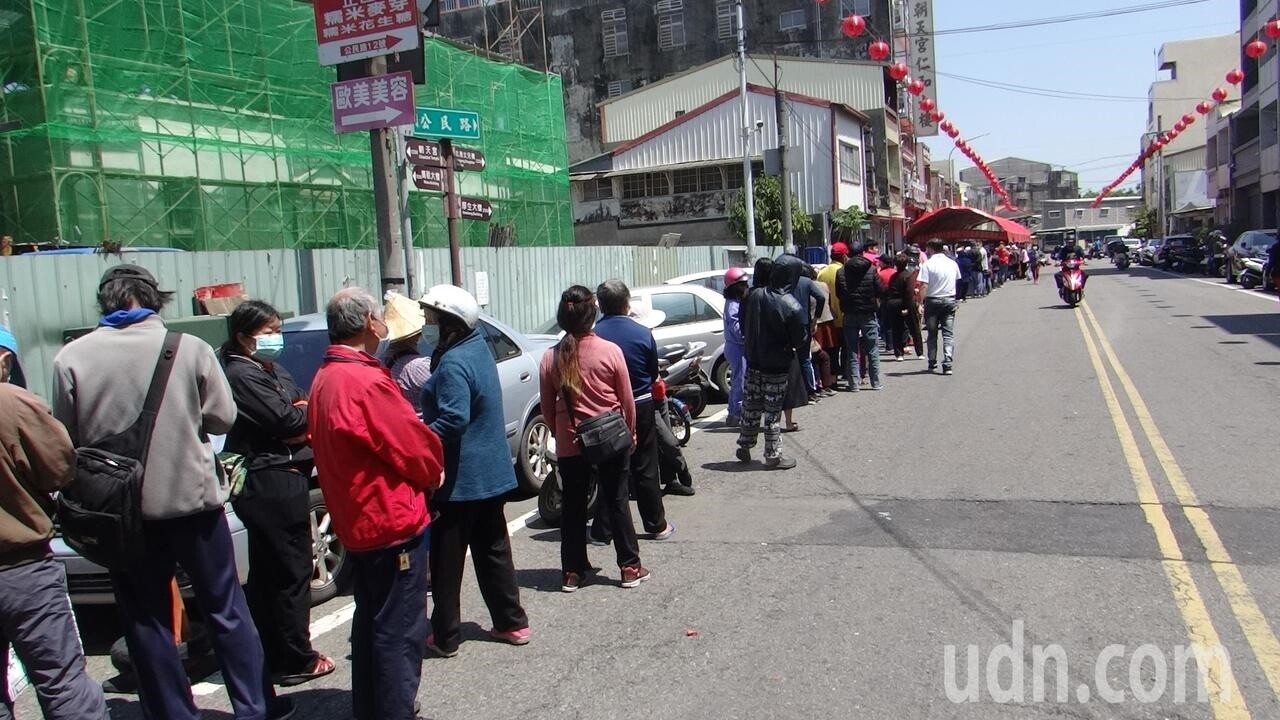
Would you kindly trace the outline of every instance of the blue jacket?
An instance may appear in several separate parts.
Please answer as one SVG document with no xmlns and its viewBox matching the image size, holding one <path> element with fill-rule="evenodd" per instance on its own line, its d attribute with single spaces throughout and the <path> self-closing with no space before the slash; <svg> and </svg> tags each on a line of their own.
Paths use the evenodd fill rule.
<svg viewBox="0 0 1280 720">
<path fill-rule="evenodd" d="M 605 316 L 597 322 L 594 331 L 596 335 L 616 345 L 621 349 L 628 368 L 633 395 L 638 400 L 651 393 L 653 381 L 659 377 L 659 368 L 656 342 L 651 331 L 630 317 L 619 315 Z"/>
<path fill-rule="evenodd" d="M 443 353 L 425 386 L 422 395 L 423 418 L 443 442 L 445 457 L 445 478 L 443 486 L 434 494 L 433 501 L 473 501 L 497 497 L 516 487 L 516 479 L 506 436 L 502 391 L 495 361 L 486 341 L 479 331 L 474 331 Z"/>
</svg>

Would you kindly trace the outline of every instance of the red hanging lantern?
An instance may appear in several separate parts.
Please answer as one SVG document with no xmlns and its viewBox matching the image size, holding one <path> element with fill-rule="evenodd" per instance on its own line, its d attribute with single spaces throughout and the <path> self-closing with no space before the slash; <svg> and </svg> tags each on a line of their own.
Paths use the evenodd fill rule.
<svg viewBox="0 0 1280 720">
<path fill-rule="evenodd" d="M 897 82 L 903 82 L 909 75 L 909 67 L 904 63 L 895 63 L 889 67 L 888 72 L 891 78 Z"/>
<path fill-rule="evenodd" d="M 939 125 L 939 130 L 944 133 L 949 133 L 954 126 L 949 120 L 943 120 Z"/>
<path fill-rule="evenodd" d="M 1238 85 L 1245 79 L 1245 75 L 1240 69 L 1232 69 L 1226 74 L 1225 78 L 1228 83 L 1234 85 Z"/>
<path fill-rule="evenodd" d="M 866 19 L 859 15 L 851 15 L 844 18 L 841 25 L 842 33 L 849 38 L 854 38 L 860 36 L 865 32 L 867 25 Z"/>
<path fill-rule="evenodd" d="M 953 139 L 958 138 L 960 134 L 959 129 L 953 126 L 951 128 L 945 131 L 949 137 Z"/>
<path fill-rule="evenodd" d="M 869 56 L 873 61 L 880 62 L 888 59 L 892 52 L 889 44 L 881 40 L 877 40 L 868 46 L 868 52 Z"/>
<path fill-rule="evenodd" d="M 1183 115 L 1181 119 L 1184 125 L 1188 126 L 1193 125 L 1196 121 L 1195 115 L 1189 113 Z"/>
<path fill-rule="evenodd" d="M 921 80 L 915 79 L 909 83 L 907 88 L 909 93 L 915 96 L 919 96 L 925 91 L 926 87 L 925 83 Z"/>
<path fill-rule="evenodd" d="M 1180 120 L 1175 123 L 1173 130 L 1177 133 L 1180 133 L 1186 129 L 1186 124 Z"/>
<path fill-rule="evenodd" d="M 1228 97 L 1228 92 L 1226 89 L 1219 87 L 1214 90 L 1211 96 L 1215 102 L 1220 103 L 1224 102 Z"/>
<path fill-rule="evenodd" d="M 925 97 L 921 99 L 919 104 L 922 111 L 929 112 L 936 108 L 936 102 L 931 98 Z"/>
<path fill-rule="evenodd" d="M 818 4 L 826 6 L 825 5 L 829 4 L 830 0 L 817 0 Z"/>
<path fill-rule="evenodd" d="M 930 113 L 930 118 L 936 123 L 943 121 L 945 117 L 945 113 L 939 110 L 935 110 Z"/>
<path fill-rule="evenodd" d="M 1197 112 L 1202 115 L 1206 115 L 1212 111 L 1213 107 L 1208 101 L 1203 101 L 1198 103 L 1196 107 Z"/>
<path fill-rule="evenodd" d="M 1266 43 L 1260 40 L 1255 40 L 1245 45 L 1245 54 L 1252 59 L 1258 59 L 1265 55 L 1268 49 L 1268 47 Z"/>
<path fill-rule="evenodd" d="M 1272 39 L 1280 39 L 1280 20 L 1273 20 L 1265 24 L 1264 28 L 1265 34 Z"/>
</svg>

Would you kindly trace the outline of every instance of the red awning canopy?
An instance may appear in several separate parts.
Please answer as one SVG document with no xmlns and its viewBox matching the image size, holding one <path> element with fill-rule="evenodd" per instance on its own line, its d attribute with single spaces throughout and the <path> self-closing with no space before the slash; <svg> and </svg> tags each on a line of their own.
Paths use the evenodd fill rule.
<svg viewBox="0 0 1280 720">
<path fill-rule="evenodd" d="M 1031 231 L 1019 223 L 969 207 L 945 207 L 922 217 L 913 223 L 905 235 L 906 241 L 921 242 L 931 239 L 1001 241 L 1020 243 L 1030 242 Z"/>
</svg>

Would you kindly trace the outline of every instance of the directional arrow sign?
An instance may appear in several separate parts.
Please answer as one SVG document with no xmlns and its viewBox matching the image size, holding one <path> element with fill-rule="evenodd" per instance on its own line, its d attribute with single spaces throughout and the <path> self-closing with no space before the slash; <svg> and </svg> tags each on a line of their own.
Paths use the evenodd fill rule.
<svg viewBox="0 0 1280 720">
<path fill-rule="evenodd" d="M 461 218 L 465 219 L 487 221 L 491 219 L 493 212 L 492 206 L 488 201 L 481 199 L 465 197 L 459 197 L 458 199 Z"/>
<path fill-rule="evenodd" d="M 468 171 L 479 172 L 484 170 L 486 166 L 486 161 L 485 157 L 481 151 L 469 148 L 465 148 L 455 145 L 453 149 L 454 169 L 460 171 Z"/>
<path fill-rule="evenodd" d="M 406 155 L 411 164 L 438 167 L 444 167 L 443 151 L 439 143 L 413 138 L 406 138 Z"/>
<path fill-rule="evenodd" d="M 334 127 L 336 133 L 400 126 L 412 122 L 415 111 L 413 96 L 412 72 L 406 72 L 355 79 L 331 84 Z"/>
<path fill-rule="evenodd" d="M 445 181 L 445 171 L 441 168 L 422 166 L 413 167 L 413 181 L 416 187 L 423 190 L 435 192 L 443 192 Z"/>
<path fill-rule="evenodd" d="M 413 134 L 420 137 L 480 140 L 480 119 L 478 113 L 455 109 L 420 107 L 417 110 Z"/>
<path fill-rule="evenodd" d="M 416 3 L 411 0 L 314 0 L 313 4 L 319 56 L 321 65 L 329 65 L 410 50 L 418 47 L 422 35 L 417 23 L 418 13 Z"/>
</svg>

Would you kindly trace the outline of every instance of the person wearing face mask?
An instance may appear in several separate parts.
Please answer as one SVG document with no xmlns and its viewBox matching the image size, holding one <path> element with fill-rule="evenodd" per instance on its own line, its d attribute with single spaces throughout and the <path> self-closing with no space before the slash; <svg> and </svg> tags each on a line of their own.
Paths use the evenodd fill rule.
<svg viewBox="0 0 1280 720">
<path fill-rule="evenodd" d="M 416 717 L 415 701 L 420 683 L 425 641 L 429 631 L 426 606 L 428 553 L 424 535 L 431 523 L 427 495 L 442 487 L 445 454 L 439 436 L 418 418 L 389 373 L 374 356 L 389 335 L 380 304 L 366 289 L 346 287 L 330 300 L 326 313 L 330 344 L 311 388 L 308 422 L 319 480 L 337 537 L 348 549 L 352 568 L 355 608 L 351 630 L 351 692 L 354 720 L 411 720 Z"/>
<path fill-rule="evenodd" d="M 388 291 L 384 298 L 384 319 L 389 330 L 388 345 L 385 353 L 380 357 L 407 400 L 420 412 L 422 391 L 431 374 L 431 359 L 422 355 L 419 348 L 423 343 L 434 349 L 439 343 L 439 326 L 425 327 L 425 316 L 420 304 L 395 291 Z"/>
<path fill-rule="evenodd" d="M 267 667 L 275 683 L 290 687 L 334 672 L 335 661 L 313 650 L 309 637 L 310 583 L 313 574 L 312 539 L 309 517 L 309 481 L 313 459 L 307 436 L 307 401 L 287 370 L 276 363 L 285 346 L 280 313 L 267 302 L 251 300 L 239 305 L 228 319 L 229 338 L 219 353 L 239 413 L 226 439 L 225 450 L 246 457 L 248 474 L 243 491 L 233 504 L 248 533 L 249 573 L 245 597 L 261 638 Z"/>
<path fill-rule="evenodd" d="M 427 647 L 442 658 L 457 655 L 462 638 L 460 597 L 467 553 L 469 549 L 477 582 L 492 621 L 491 638 L 513 645 L 526 645 L 530 640 L 529 619 L 521 604 L 504 512 L 505 496 L 518 485 L 508 451 L 502 393 L 497 366 L 483 333 L 478 329 L 480 309 L 476 299 L 465 290 L 448 284 L 431 287 L 420 300 L 425 316 L 424 335 L 438 337 L 431 362 L 434 370 L 423 391 L 422 418 L 444 443 L 445 482 L 431 498 L 435 516 L 432 522 L 430 560 L 433 589 L 432 635 L 427 638 Z"/>
</svg>

